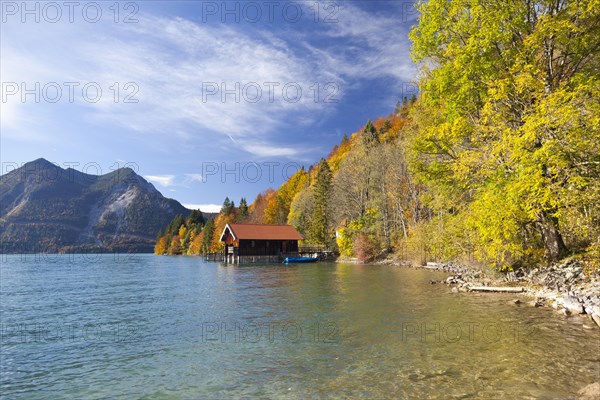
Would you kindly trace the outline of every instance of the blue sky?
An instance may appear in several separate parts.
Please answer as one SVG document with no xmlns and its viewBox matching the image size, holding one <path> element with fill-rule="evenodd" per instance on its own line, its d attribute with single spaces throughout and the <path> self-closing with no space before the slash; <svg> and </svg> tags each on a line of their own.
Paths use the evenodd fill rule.
<svg viewBox="0 0 600 400">
<path fill-rule="evenodd" d="M 308 166 L 320 160 L 345 134 L 354 132 L 370 119 L 390 113 L 398 99 L 413 92 L 417 68 L 410 60 L 408 33 L 417 16 L 411 2 L 393 1 L 224 1 L 149 1 L 127 2 L 97 2 L 51 3 L 2 1 L 0 72 L 2 84 L 0 111 L 2 174 L 19 164 L 43 157 L 63 167 L 71 166 L 88 173 L 109 172 L 117 167 L 130 166 L 156 186 L 163 194 L 189 206 L 199 206 L 206 211 L 220 205 L 226 195 L 237 203 L 242 195 L 250 201 L 267 187 L 276 187 L 301 166 Z"/>
</svg>

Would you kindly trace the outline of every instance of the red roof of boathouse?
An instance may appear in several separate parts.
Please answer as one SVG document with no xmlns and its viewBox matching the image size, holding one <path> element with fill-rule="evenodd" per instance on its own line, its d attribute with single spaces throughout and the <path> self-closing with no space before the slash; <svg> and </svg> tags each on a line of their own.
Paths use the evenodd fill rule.
<svg viewBox="0 0 600 400">
<path fill-rule="evenodd" d="M 235 240 L 303 240 L 303 238 L 296 230 L 293 226 L 289 225 L 252 224 L 227 224 L 224 229 L 219 241 L 223 241 L 225 233 L 228 229 Z"/>
</svg>

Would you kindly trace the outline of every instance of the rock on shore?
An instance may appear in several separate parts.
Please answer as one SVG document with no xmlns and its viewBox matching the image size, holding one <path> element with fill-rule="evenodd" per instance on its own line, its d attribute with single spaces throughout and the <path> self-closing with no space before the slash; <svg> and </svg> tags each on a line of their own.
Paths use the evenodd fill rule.
<svg viewBox="0 0 600 400">
<path fill-rule="evenodd" d="M 581 389 L 578 393 L 579 397 L 578 399 L 581 400 L 596 400 L 600 399 L 600 382 L 595 382 Z"/>
<path fill-rule="evenodd" d="M 451 263 L 442 264 L 438 263 L 428 263 L 424 268 L 452 273 L 443 282 L 453 287 L 453 292 L 470 292 L 472 287 L 490 286 L 521 286 L 525 288 L 525 293 L 535 299 L 527 304 L 536 307 L 549 305 L 566 315 L 573 314 L 587 314 L 600 328 L 600 268 L 587 276 L 583 271 L 583 263 L 579 260 L 574 259 L 542 269 L 538 268 L 527 271 L 520 270 L 502 275 L 486 275 L 483 271 Z"/>
</svg>

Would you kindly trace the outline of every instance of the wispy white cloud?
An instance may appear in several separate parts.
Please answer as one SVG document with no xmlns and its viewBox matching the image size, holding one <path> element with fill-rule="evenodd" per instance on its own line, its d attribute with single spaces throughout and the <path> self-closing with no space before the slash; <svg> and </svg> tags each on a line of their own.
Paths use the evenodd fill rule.
<svg viewBox="0 0 600 400">
<path fill-rule="evenodd" d="M 213 204 L 183 204 L 184 207 L 194 210 L 194 209 L 198 209 L 204 212 L 208 212 L 212 213 L 219 212 L 221 208 L 221 205 Z"/>
<path fill-rule="evenodd" d="M 187 183 L 188 182 L 201 182 L 203 181 L 203 177 L 202 174 L 196 173 L 186 173 L 185 175 Z"/>
<path fill-rule="evenodd" d="M 180 140 L 193 139 L 234 142 L 238 138 L 267 140 L 280 130 L 290 113 L 319 114 L 321 107 L 308 94 L 310 86 L 321 79 L 321 71 L 308 64 L 282 40 L 275 40 L 267 35 L 250 35 L 233 26 L 222 25 L 217 29 L 181 18 L 167 18 L 150 15 L 139 15 L 139 23 L 130 25 L 94 24 L 95 30 L 84 24 L 73 24 L 52 28 L 20 26 L 18 30 L 8 26 L 3 33 L 3 70 L 10 71 L 10 80 L 18 81 L 98 83 L 104 91 L 100 101 L 93 103 L 76 100 L 75 105 L 69 104 L 71 111 L 78 105 L 87 111 L 87 120 L 97 124 L 110 123 L 151 135 L 177 135 Z M 15 99 L 2 109 L 7 113 L 6 126 L 15 126 L 23 104 Z M 283 89 L 290 82 L 303 90 L 302 96 L 298 102 L 287 101 L 295 91 Z M 124 103 L 125 97 L 132 94 L 137 103 Z M 32 47 L 11 45 L 19 41 L 27 43 Z M 117 95 L 112 87 L 116 81 L 119 86 Z M 68 47 L 59 47 L 55 43 L 69 43 Z M 53 49 L 54 56 L 47 55 L 47 49 Z M 225 89 L 236 93 L 224 96 Z"/>
<path fill-rule="evenodd" d="M 375 13 L 371 11 L 367 12 L 359 7 L 360 2 L 344 2 L 340 7 L 337 15 L 338 23 L 324 24 L 325 29 L 323 33 L 334 40 L 331 48 L 321 44 L 315 45 L 306 40 L 304 44 L 321 62 L 321 68 L 331 71 L 336 71 L 340 76 L 345 77 L 348 84 L 352 84 L 355 78 L 393 78 L 400 85 L 413 79 L 416 72 L 416 67 L 409 58 L 410 44 L 407 34 L 411 28 L 416 14 L 409 2 L 397 2 L 393 13 Z M 339 45 L 338 40 L 346 40 L 344 47 Z M 332 51 L 336 46 L 338 51 Z M 395 3 L 389 2 L 390 6 Z"/>
<path fill-rule="evenodd" d="M 110 124 L 123 128 L 132 136 L 143 132 L 146 141 L 168 138 L 182 143 L 199 142 L 226 150 L 232 149 L 259 157 L 302 157 L 303 152 L 290 146 L 278 147 L 286 127 L 311 126 L 337 107 L 334 103 L 325 105 L 315 100 L 311 87 L 332 82 L 338 86 L 336 97 L 340 101 L 350 91 L 364 85 L 364 79 L 389 78 L 399 87 L 414 76 L 414 68 L 407 56 L 409 45 L 406 35 L 409 26 L 402 23 L 399 15 L 372 14 L 349 2 L 343 2 L 336 17 L 339 23 L 323 24 L 309 35 L 290 29 L 273 34 L 256 26 L 246 30 L 247 25 L 222 24 L 217 27 L 178 17 L 165 17 L 149 14 L 139 14 L 137 24 L 115 24 L 108 20 L 95 24 L 4 24 L 3 31 L 1 68 L 4 81 L 26 82 L 98 82 L 103 89 L 101 100 L 93 104 L 77 98 L 74 104 L 63 104 L 68 113 L 98 126 Z M 2 105 L 2 135 L 41 141 L 48 139 L 35 134 L 49 126 L 61 105 L 48 105 L 44 108 L 30 102 L 23 103 L 17 97 Z M 303 89 L 298 102 L 286 100 L 285 95 L 293 94 L 292 87 L 284 94 L 285 83 L 292 83 Z M 136 103 L 124 103 L 125 97 L 135 92 Z M 221 89 L 237 91 L 238 99 L 232 94 L 222 97 Z M 262 88 L 258 102 L 247 101 L 256 97 L 255 86 Z M 118 82 L 118 96 L 110 87 Z M 209 94 L 215 83 L 219 93 Z M 127 89 L 123 86 L 127 83 L 134 83 Z"/>
<path fill-rule="evenodd" d="M 260 157 L 289 157 L 296 156 L 300 154 L 306 152 L 296 147 L 286 147 L 274 145 L 262 144 L 248 144 L 243 147 L 249 152 L 256 155 Z"/>
<path fill-rule="evenodd" d="M 151 182 L 159 185 L 163 187 L 169 187 L 174 185 L 175 183 L 175 176 L 173 175 L 145 175 L 144 178 Z"/>
</svg>

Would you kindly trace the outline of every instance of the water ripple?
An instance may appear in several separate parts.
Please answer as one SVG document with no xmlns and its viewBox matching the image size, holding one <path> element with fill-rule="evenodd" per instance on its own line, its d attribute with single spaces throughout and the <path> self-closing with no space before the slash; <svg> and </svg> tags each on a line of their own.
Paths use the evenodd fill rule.
<svg viewBox="0 0 600 400">
<path fill-rule="evenodd" d="M 3 397 L 12 399 L 61 398 L 217 399 L 230 398 L 417 398 L 422 399 L 574 398 L 578 389 L 598 379 L 600 332 L 584 329 L 581 317 L 557 318 L 552 310 L 520 307 L 509 304 L 507 294 L 451 294 L 444 285 L 429 285 L 430 279 L 442 279 L 440 273 L 381 266 L 318 264 L 287 268 L 277 265 L 227 266 L 185 257 L 160 257 L 137 255 L 123 264 L 108 255 L 83 263 L 60 257 L 49 263 L 10 255 L 1 265 L 0 296 L 1 335 L 0 388 Z"/>
</svg>

